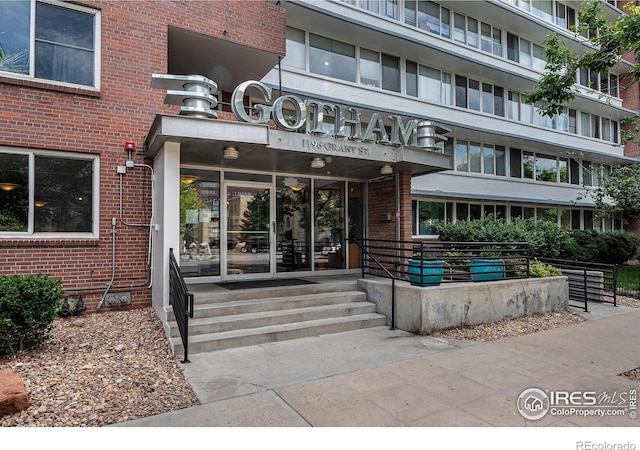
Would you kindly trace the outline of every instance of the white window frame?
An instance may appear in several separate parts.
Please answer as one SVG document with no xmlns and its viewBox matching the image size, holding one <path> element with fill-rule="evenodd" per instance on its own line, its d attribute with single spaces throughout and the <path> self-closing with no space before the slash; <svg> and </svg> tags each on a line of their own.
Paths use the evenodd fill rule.
<svg viewBox="0 0 640 450">
<path fill-rule="evenodd" d="M 23 155 L 27 155 L 29 159 L 29 171 L 28 182 L 29 198 L 27 231 L 0 231 L 0 238 L 5 238 L 9 237 L 14 238 L 44 239 L 61 238 L 67 239 L 80 238 L 97 238 L 99 235 L 99 227 L 100 197 L 99 193 L 100 185 L 100 157 L 96 154 L 84 154 L 68 152 L 22 149 L 0 146 L 0 153 Z M 35 224 L 35 160 L 36 156 L 57 157 L 65 159 L 92 160 L 92 232 L 34 232 Z"/>
</svg>

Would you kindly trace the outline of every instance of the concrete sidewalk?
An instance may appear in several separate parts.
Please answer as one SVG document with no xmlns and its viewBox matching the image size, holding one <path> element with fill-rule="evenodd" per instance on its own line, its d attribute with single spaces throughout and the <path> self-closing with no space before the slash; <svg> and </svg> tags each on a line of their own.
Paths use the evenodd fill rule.
<svg viewBox="0 0 640 450">
<path fill-rule="evenodd" d="M 544 391 L 593 391 L 610 395 L 640 388 L 640 383 L 617 375 L 640 365 L 640 310 L 596 303 L 584 316 L 591 320 L 578 324 L 519 337 L 484 343 L 442 340 L 389 329 L 384 327 L 194 355 L 189 363 L 182 366 L 201 404 L 197 406 L 115 425 L 122 427 L 216 426 L 289 427 L 470 426 L 640 426 L 640 419 L 631 419 L 629 415 L 598 417 L 573 414 L 564 416 L 548 414 L 538 421 L 525 420 L 517 410 L 517 399 L 525 389 L 536 387 Z"/>
</svg>

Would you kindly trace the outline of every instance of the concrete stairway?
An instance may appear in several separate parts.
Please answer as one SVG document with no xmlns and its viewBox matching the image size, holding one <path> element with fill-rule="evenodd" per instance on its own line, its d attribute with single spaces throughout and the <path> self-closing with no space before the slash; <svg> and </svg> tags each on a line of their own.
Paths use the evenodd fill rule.
<svg viewBox="0 0 640 450">
<path fill-rule="evenodd" d="M 357 290 L 357 284 L 353 279 L 332 283 L 325 283 L 258 289 L 195 292 L 194 318 L 189 320 L 189 354 L 327 334 L 385 325 L 386 317 L 375 312 L 375 304 L 368 302 L 364 292 Z M 172 310 L 168 314 L 172 351 L 177 355 L 183 354 L 183 347 Z"/>
</svg>

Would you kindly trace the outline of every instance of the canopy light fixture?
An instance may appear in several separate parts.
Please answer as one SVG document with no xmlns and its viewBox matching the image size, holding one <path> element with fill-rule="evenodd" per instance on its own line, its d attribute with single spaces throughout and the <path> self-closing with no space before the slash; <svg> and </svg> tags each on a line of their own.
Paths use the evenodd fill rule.
<svg viewBox="0 0 640 450">
<path fill-rule="evenodd" d="M 191 175 L 185 174 L 180 176 L 180 180 L 183 184 L 188 185 L 190 185 L 196 181 L 199 180 L 199 177 L 194 175 Z"/>
<path fill-rule="evenodd" d="M 223 155 L 225 159 L 227 159 L 234 160 L 238 158 L 239 154 L 238 150 L 234 147 L 225 147 L 223 151 Z"/>
<path fill-rule="evenodd" d="M 312 159 L 311 166 L 311 167 L 317 169 L 322 168 L 325 166 L 325 162 L 322 158 L 316 157 Z"/>
<path fill-rule="evenodd" d="M 1 189 L 8 192 L 13 190 L 19 187 L 20 186 L 19 184 L 11 183 L 0 183 L 0 189 Z"/>
<path fill-rule="evenodd" d="M 393 167 L 389 165 L 385 165 L 381 167 L 380 172 L 383 175 L 389 175 L 393 173 Z"/>
<path fill-rule="evenodd" d="M 43 207 L 47 205 L 47 202 L 45 201 L 34 201 L 34 206 L 39 208 Z"/>
</svg>

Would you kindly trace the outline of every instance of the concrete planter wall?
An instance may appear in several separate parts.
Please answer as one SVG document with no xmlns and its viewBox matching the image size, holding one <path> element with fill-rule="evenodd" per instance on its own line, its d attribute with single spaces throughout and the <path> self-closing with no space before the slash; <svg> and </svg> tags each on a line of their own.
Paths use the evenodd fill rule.
<svg viewBox="0 0 640 450">
<path fill-rule="evenodd" d="M 421 288 L 412 286 L 406 282 L 396 282 L 396 328 L 419 334 L 427 335 L 439 330 L 468 325 L 472 325 L 567 309 L 569 300 L 567 277 L 534 278 L 470 283 L 449 283 L 438 286 Z M 359 288 L 367 292 L 369 301 L 376 303 L 378 312 L 391 318 L 391 284 L 389 280 L 377 278 L 375 279 L 362 279 L 358 281 Z"/>
</svg>

